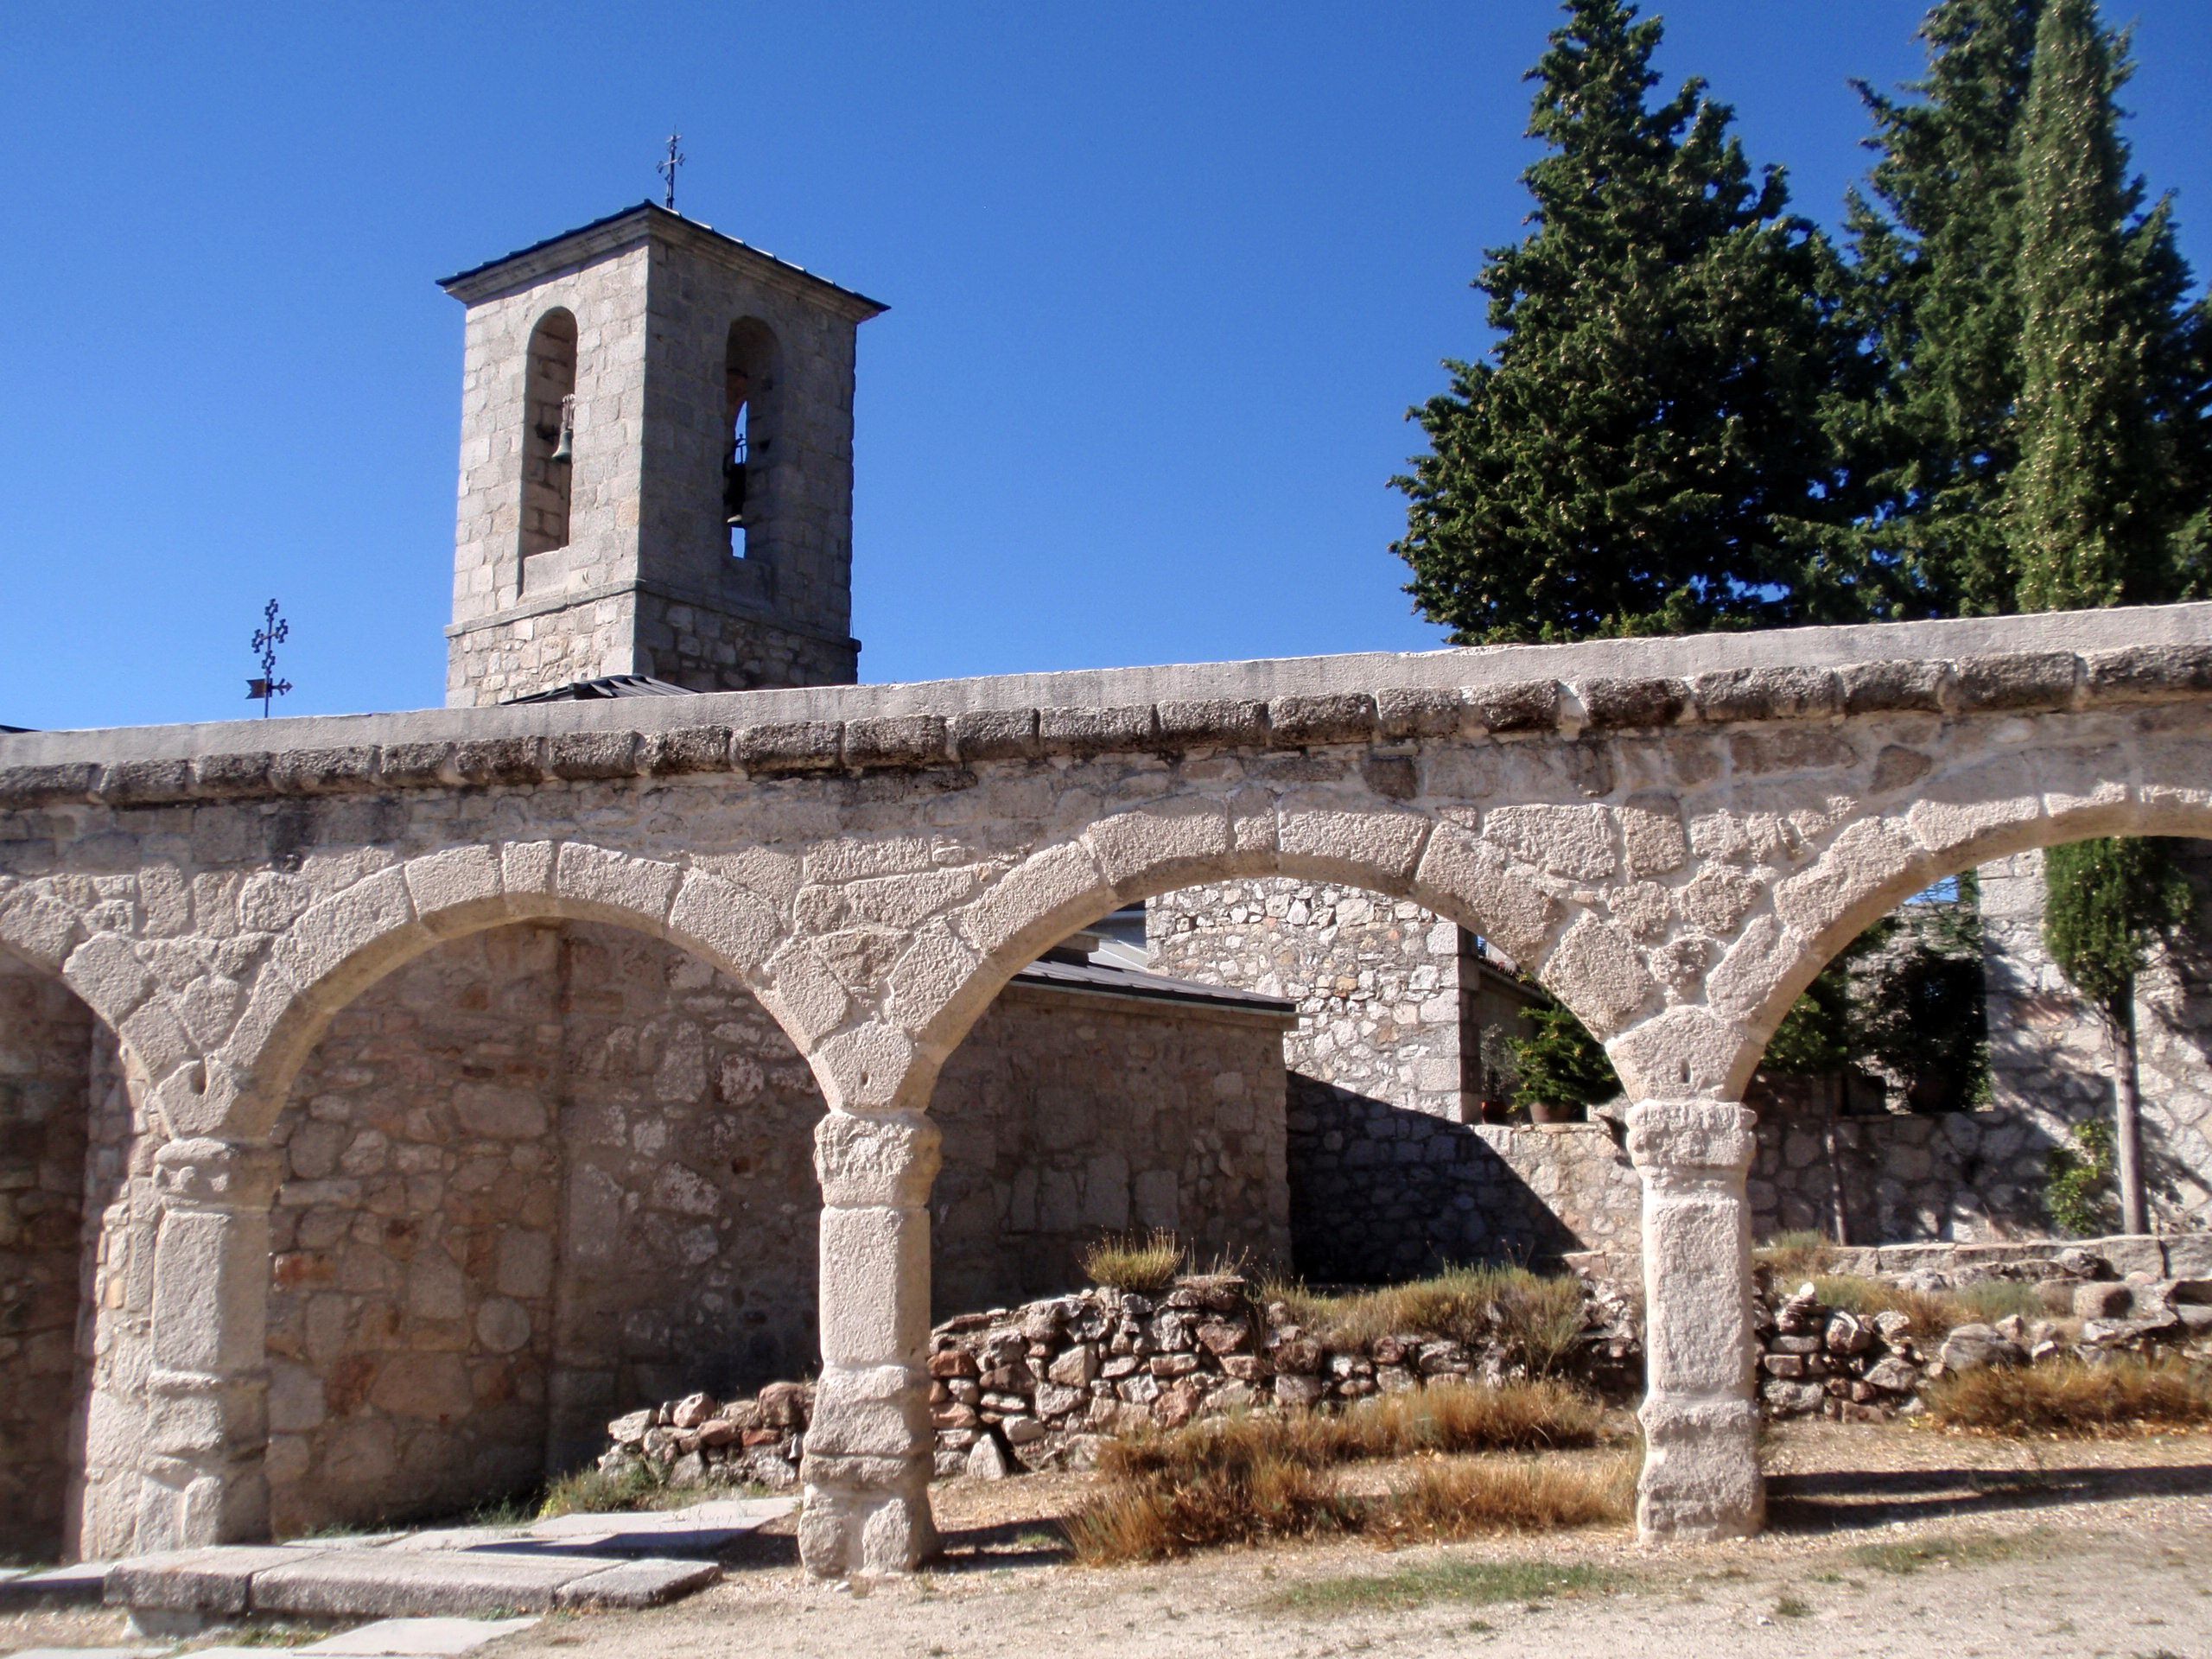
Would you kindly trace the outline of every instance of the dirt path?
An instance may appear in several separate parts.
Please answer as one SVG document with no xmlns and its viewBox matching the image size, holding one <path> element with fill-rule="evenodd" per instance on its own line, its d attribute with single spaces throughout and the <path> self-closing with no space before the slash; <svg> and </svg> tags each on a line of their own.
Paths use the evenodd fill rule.
<svg viewBox="0 0 2212 1659">
<path fill-rule="evenodd" d="M 1385 1552 L 1362 1543 L 1224 1552 L 1168 1566 L 1093 1570 L 1067 1564 L 1049 1522 L 1081 1501 L 1082 1478 L 1035 1477 L 994 1484 L 955 1482 L 937 1489 L 938 1510 L 950 1546 L 944 1561 L 925 1573 L 855 1592 L 805 1579 L 789 1535 L 760 1540 L 715 1590 L 655 1614 L 556 1618 L 482 1652 L 491 1659 L 817 1656 L 823 1659 L 1064 1659 L 1109 1652 L 1117 1659 L 1318 1659 L 1341 1655 L 1497 1654 L 1516 1659 L 1579 1659 L 1599 1654 L 1684 1659 L 2113 1656 L 2115 1659 L 2212 1659 L 2212 1434 L 2103 1443 L 1998 1443 L 1901 1429 L 1809 1427 L 1778 1432 L 1768 1445 L 1774 1528 L 1755 1541 L 1653 1554 L 1618 1531 Z M 38 1634 L 76 1645 L 115 1637 L 99 1618 L 81 1616 Z M 30 1633 L 0 1630 L 0 1652 Z"/>
<path fill-rule="evenodd" d="M 2099 1444 L 1998 1444 L 1892 1428 L 1824 1428 L 1783 1432 L 1769 1446 L 1776 1528 L 1759 1541 L 1653 1554 L 1619 1533 L 1384 1552 L 1360 1544 L 1231 1552 L 1164 1567 L 1089 1571 L 1059 1560 L 1044 1524 L 1078 1499 L 1082 1483 L 1067 1478 L 941 1488 L 938 1509 L 952 1548 L 938 1569 L 859 1592 L 811 1584 L 785 1558 L 742 1568 L 709 1593 L 654 1615 L 555 1619 L 492 1651 L 511 1656 L 822 1656 L 823 1659 L 980 1659 L 980 1656 L 1116 1654 L 1117 1659 L 1494 1653 L 1527 1659 L 1616 1654 L 1686 1659 L 1828 1656 L 2163 1656 L 2212 1659 L 2212 1435 Z"/>
</svg>

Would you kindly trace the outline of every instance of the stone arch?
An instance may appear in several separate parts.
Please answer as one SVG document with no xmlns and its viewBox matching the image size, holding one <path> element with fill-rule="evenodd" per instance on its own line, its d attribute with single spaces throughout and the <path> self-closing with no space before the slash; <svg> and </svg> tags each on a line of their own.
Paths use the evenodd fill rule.
<svg viewBox="0 0 2212 1659">
<path fill-rule="evenodd" d="M 526 592 L 532 587 L 529 566 L 532 556 L 558 550 L 569 543 L 574 466 L 565 449 L 573 446 L 579 326 L 572 312 L 558 306 L 544 313 L 531 331 L 525 353 L 519 515 L 519 587 Z"/>
<path fill-rule="evenodd" d="M 369 986 L 446 940 L 518 922 L 563 919 L 610 923 L 668 940 L 744 984 L 809 1059 L 820 1028 L 793 1014 L 768 961 L 784 934 L 784 921 L 764 900 L 734 884 L 697 869 L 573 842 L 474 845 L 419 856 L 369 875 L 305 909 L 276 942 L 236 1031 L 207 1066 L 208 1091 L 217 1096 L 218 1134 L 249 1142 L 266 1136 L 301 1065 L 334 1014 Z"/>
<path fill-rule="evenodd" d="M 1929 797 L 1906 812 L 1863 818 L 1844 828 L 1813 867 L 1777 885 L 1771 911 L 1757 914 L 1707 983 L 1715 1014 L 1728 1016 L 1737 1047 L 1722 1070 L 1718 1093 L 1740 1099 L 1775 1030 L 1799 996 L 1832 958 L 1877 920 L 1929 886 L 2007 855 L 2106 836 L 2150 836 L 2212 839 L 2212 793 L 2196 785 L 2172 791 L 2122 790 L 2116 779 L 2113 789 L 2052 800 L 2032 790 L 1980 801 L 1963 789 L 1953 803 Z M 1742 953 L 1740 979 L 1729 972 Z"/>
<path fill-rule="evenodd" d="M 1567 931 L 1567 908 L 1511 865 L 1504 854 L 1452 823 L 1414 811 L 1334 798 L 1247 812 L 1241 802 L 1175 796 L 1103 818 L 1076 837 L 1033 852 L 963 910 L 925 925 L 891 973 L 885 1019 L 829 1038 L 819 1066 L 834 1106 L 868 1110 L 925 1110 L 939 1068 L 1015 972 L 1053 944 L 1126 904 L 1198 883 L 1281 875 L 1333 881 L 1415 902 L 1465 928 L 1495 940 L 1599 1030 L 1611 1031 L 1621 1023 L 1593 982 L 1584 953 L 1558 947 L 1605 925 L 1590 917 Z"/>
<path fill-rule="evenodd" d="M 144 1357 L 132 1333 L 144 1314 L 128 1278 L 129 1229 L 109 1232 L 110 1210 L 146 1151 L 134 1134 L 133 1104 L 145 1100 L 143 1073 L 99 1009 L 49 961 L 0 943 L 0 1163 L 9 1173 L 0 1183 L 0 1552 L 50 1560 L 99 1544 L 106 1472 L 88 1467 L 92 1413 L 114 1421 L 122 1389 Z M 109 1289 L 127 1300 L 104 1309 Z"/>
<path fill-rule="evenodd" d="M 729 548 L 735 557 L 760 556 L 767 547 L 776 504 L 774 441 L 780 407 L 781 345 L 773 331 L 760 318 L 749 315 L 733 321 L 726 337 L 723 375 L 725 448 L 721 493 Z"/>
</svg>

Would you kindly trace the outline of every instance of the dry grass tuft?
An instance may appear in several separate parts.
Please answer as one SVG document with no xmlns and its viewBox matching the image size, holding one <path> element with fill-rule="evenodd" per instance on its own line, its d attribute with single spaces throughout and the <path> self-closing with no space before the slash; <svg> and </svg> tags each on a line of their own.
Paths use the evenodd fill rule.
<svg viewBox="0 0 2212 1659">
<path fill-rule="evenodd" d="M 1260 1414 L 1205 1420 L 1175 1431 L 1137 1434 L 1108 1446 L 1098 1462 L 1103 1489 L 1067 1525 L 1077 1558 L 1091 1564 L 1160 1560 L 1224 1544 L 1337 1533 L 1403 1531 L 1438 1536 L 1584 1523 L 1625 1513 L 1596 1500 L 1606 1480 L 1526 1461 L 1463 1475 L 1455 1465 L 1427 1471 L 1405 1496 L 1370 1500 L 1338 1494 L 1327 1471 L 1352 1462 L 1433 1453 L 1541 1450 L 1592 1446 L 1603 1423 L 1599 1402 L 1554 1380 L 1500 1387 L 1443 1387 L 1367 1400 L 1342 1414 Z"/>
<path fill-rule="evenodd" d="M 1925 1391 L 1929 1421 L 1942 1427 L 1994 1435 L 2088 1438 L 2144 1431 L 2212 1427 L 2212 1373 L 2178 1359 L 2142 1360 L 2125 1356 L 2093 1365 L 2065 1357 L 2024 1367 L 1986 1368 L 1943 1377 Z"/>
<path fill-rule="evenodd" d="M 1408 1334 L 1449 1338 L 1471 1345 L 1495 1338 L 1532 1372 L 1541 1375 L 1554 1370 L 1573 1348 L 1582 1331 L 1585 1319 L 1582 1286 L 1572 1274 L 1547 1278 L 1516 1267 L 1456 1268 L 1426 1280 L 1345 1294 L 1320 1294 L 1295 1284 L 1269 1284 L 1262 1294 L 1289 1304 L 1294 1319 L 1331 1348 L 1358 1349 L 1381 1337 Z"/>
<path fill-rule="evenodd" d="M 1339 1414 L 1313 1412 L 1249 1414 L 1205 1419 L 1173 1431 L 1138 1433 L 1109 1444 L 1096 1464 L 1104 1478 L 1174 1484 L 1201 1481 L 1214 1471 L 1280 1460 L 1311 1469 L 1427 1453 L 1540 1451 L 1585 1447 L 1596 1444 L 1603 1422 L 1603 1407 L 1593 1398 L 1555 1379 L 1497 1386 L 1441 1386 L 1370 1398 Z"/>
<path fill-rule="evenodd" d="M 1357 1529 L 1365 1508 L 1358 1500 L 1339 1496 L 1325 1473 L 1280 1459 L 1264 1458 L 1212 1467 L 1192 1481 L 1115 1479 L 1065 1523 L 1076 1559 L 1091 1566 L 1159 1560 L 1185 1555 L 1194 1549 L 1274 1538 L 1308 1537 Z"/>
<path fill-rule="evenodd" d="M 1961 1324 L 1994 1321 L 2015 1313 L 2030 1319 L 2049 1316 L 2036 1285 L 2020 1281 L 1989 1281 L 1950 1291 L 1925 1291 L 1904 1287 L 1888 1281 L 1851 1275 L 1819 1275 L 1812 1280 L 1823 1304 L 1866 1317 L 1890 1310 L 1905 1313 L 1916 1336 L 1942 1336 Z"/>
<path fill-rule="evenodd" d="M 1637 1474 L 1633 1459 L 1612 1456 L 1596 1463 L 1511 1459 L 1457 1460 L 1427 1465 L 1393 1501 L 1389 1519 L 1393 1530 L 1426 1539 L 1455 1540 L 1500 1533 L 1531 1533 L 1624 1522 L 1633 1514 Z"/>
<path fill-rule="evenodd" d="M 537 1511 L 537 1519 L 550 1519 L 568 1515 L 626 1511 L 651 1506 L 664 1488 L 657 1471 L 640 1459 L 613 1475 L 594 1468 L 582 1469 L 556 1479 L 548 1487 Z"/>
<path fill-rule="evenodd" d="M 1818 1231 L 1807 1230 L 1778 1233 L 1754 1251 L 1754 1262 L 1770 1268 L 1777 1287 L 1787 1281 L 1791 1286 L 1826 1271 L 1834 1261 L 1834 1248 L 1826 1236 Z"/>
<path fill-rule="evenodd" d="M 1171 1230 L 1157 1228 L 1148 1234 L 1109 1234 L 1085 1248 L 1079 1261 L 1080 1268 L 1094 1285 L 1149 1295 L 1161 1293 L 1171 1287 L 1187 1261 L 1188 1249 Z"/>
</svg>

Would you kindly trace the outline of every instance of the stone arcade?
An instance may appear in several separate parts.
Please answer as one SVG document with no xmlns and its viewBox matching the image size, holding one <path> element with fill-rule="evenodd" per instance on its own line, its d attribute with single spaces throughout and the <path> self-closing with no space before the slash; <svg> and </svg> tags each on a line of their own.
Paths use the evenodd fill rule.
<svg viewBox="0 0 2212 1659">
<path fill-rule="evenodd" d="M 1747 1198 L 1752 1117 L 1740 1103 L 1767 1036 L 1822 962 L 1906 895 L 1969 866 L 2090 834 L 2212 835 L 2212 606 L 1720 637 L 1026 676 L 907 686 L 791 685 L 850 671 L 844 617 L 851 327 L 866 303 L 659 210 L 638 209 L 454 281 L 472 307 L 452 709 L 429 713 L 0 737 L 0 943 L 10 1070 L 50 1118 L 73 1096 L 90 1122 L 8 1200 L 0 1251 L 74 1254 L 73 1180 L 90 1241 L 83 1344 L 0 1345 L 0 1437 L 28 1448 L 58 1444 L 25 1414 L 74 1384 L 75 1436 L 35 1478 L 68 1484 L 73 1547 L 102 1554 L 264 1536 L 286 1405 L 272 1388 L 272 1226 L 307 1224 L 276 1205 L 304 1116 L 287 1115 L 310 1070 L 338 1101 L 365 1000 L 436 953 L 527 929 L 669 953 L 671 993 L 751 999 L 775 1029 L 715 1016 L 716 1056 L 742 1078 L 787 1050 L 817 1086 L 819 1395 L 805 1450 L 804 1560 L 819 1573 L 904 1570 L 931 1548 L 927 1375 L 934 1197 L 951 1185 L 931 1107 L 963 1037 L 1039 954 L 1129 903 L 1200 883 L 1296 877 L 1408 900 L 1508 951 L 1604 1039 L 1629 1092 L 1628 1150 L 1641 1176 L 1649 1363 L 1638 1523 L 1647 1539 L 1737 1536 L 1759 1525 Z M 470 1352 L 521 1339 L 550 1244 L 509 1242 L 498 1193 L 537 1217 L 541 1121 L 493 1087 L 470 1097 L 490 1219 L 461 1253 L 499 1292 L 447 1321 Z M 594 675 L 766 688 L 479 706 Z M 732 424 L 774 385 L 787 400 L 748 435 L 766 480 L 726 526 Z M 391 1243 L 419 1221 L 403 1195 L 438 1170 L 393 1154 L 394 1213 L 330 1217 Z M 477 1405 L 505 1409 L 518 1385 L 487 1364 Z M 669 1200 L 703 1225 L 723 1198 L 709 1186 Z M 611 565 L 585 550 L 587 509 L 605 513 Z M 560 1066 L 577 1069 L 565 1026 L 547 1039 Z M 619 997 L 586 1011 L 621 1027 Z"/>
</svg>

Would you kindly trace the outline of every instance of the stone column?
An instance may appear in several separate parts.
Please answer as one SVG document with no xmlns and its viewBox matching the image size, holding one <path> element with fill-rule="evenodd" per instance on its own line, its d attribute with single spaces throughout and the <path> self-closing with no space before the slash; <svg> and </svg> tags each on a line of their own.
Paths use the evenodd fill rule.
<svg viewBox="0 0 2212 1659">
<path fill-rule="evenodd" d="M 833 1111 L 817 1126 L 817 1167 L 824 1195 L 820 1229 L 820 1330 L 823 1364 L 802 1464 L 806 1496 L 798 1539 L 804 1566 L 818 1577 L 907 1573 L 935 1550 L 938 1540 L 927 1499 L 933 1446 L 925 1364 L 931 1298 L 931 1245 L 927 1200 L 940 1160 L 938 1130 L 920 1114 L 869 1116 Z"/>
<path fill-rule="evenodd" d="M 1643 1247 L 1646 1293 L 1647 1393 L 1640 1414 L 1647 1446 L 1637 1503 L 1639 1535 L 1645 1542 L 1749 1536 L 1763 1524 L 1764 1491 L 1758 1455 L 1752 1281 L 1745 1176 L 1753 1152 L 1754 1115 L 1739 1104 L 1699 1100 L 1638 1102 L 1629 1112 L 1628 1150 L 1643 1180 Z"/>
<path fill-rule="evenodd" d="M 263 1461 L 267 1435 L 266 1321 L 270 1264 L 268 1211 L 278 1179 L 274 1149 L 205 1139 L 170 1141 L 156 1154 L 155 1179 L 160 1213 L 155 1241 L 150 1330 L 151 1367 L 147 1383 L 137 1548 L 146 1550 L 259 1539 L 268 1535 L 268 1495 Z"/>
</svg>

